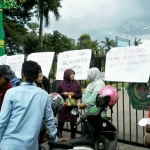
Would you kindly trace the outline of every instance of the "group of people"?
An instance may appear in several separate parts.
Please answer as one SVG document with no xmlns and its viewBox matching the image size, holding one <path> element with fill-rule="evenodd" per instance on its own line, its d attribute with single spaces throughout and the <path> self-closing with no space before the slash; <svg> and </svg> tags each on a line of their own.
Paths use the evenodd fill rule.
<svg viewBox="0 0 150 150">
<path fill-rule="evenodd" d="M 43 123 L 49 136 L 50 140 L 54 141 L 58 141 L 57 133 L 57 129 L 55 125 L 55 121 L 52 108 L 51 109 L 50 87 L 50 83 L 48 79 L 42 74 L 42 70 L 40 65 L 33 61 L 25 61 L 22 65 L 21 75 L 23 80 L 17 86 L 12 88 L 11 80 L 16 77 L 14 73 L 9 66 L 5 65 L 0 65 L 0 95 L 1 93 L 0 101 L 0 105 L 1 109 L 0 114 L 0 150 L 38 150 L 38 141 L 41 130 Z M 83 109 L 86 112 L 95 105 L 96 97 L 98 93 L 105 85 L 103 76 L 99 69 L 95 67 L 88 69 L 88 78 L 90 81 L 84 92 L 84 94 L 82 97 L 82 90 L 80 85 L 77 80 L 74 79 L 75 75 L 75 71 L 71 69 L 66 69 L 64 72 L 64 76 L 62 81 L 57 84 L 55 92 L 62 96 L 65 105 L 58 111 L 58 129 L 62 134 L 64 123 L 66 122 L 70 122 L 71 130 L 71 138 L 75 138 L 76 128 L 74 128 L 76 122 L 78 117 L 79 117 L 79 113 L 73 113 L 73 110 Z M 82 130 L 82 134 L 86 134 L 88 132 L 87 125 L 83 123 Z M 82 103 L 78 103 L 78 99 L 82 99 Z M 70 101 L 73 101 L 73 105 L 69 104 Z"/>
<path fill-rule="evenodd" d="M 70 96 L 77 101 L 77 100 L 82 99 L 82 103 L 78 103 L 77 106 L 64 106 L 58 113 L 58 128 L 60 132 L 61 133 L 62 133 L 63 127 L 65 122 L 70 122 L 71 132 L 71 138 L 75 138 L 76 128 L 74 128 L 75 125 L 79 116 L 79 113 L 76 114 L 72 113 L 72 110 L 77 107 L 77 108 L 82 109 L 86 112 L 92 107 L 96 104 L 95 103 L 96 97 L 98 93 L 105 85 L 104 81 L 104 77 L 98 68 L 94 67 L 88 70 L 88 79 L 91 81 L 85 89 L 83 97 L 82 96 L 82 90 L 80 84 L 74 79 L 75 73 L 72 69 L 66 69 L 64 72 L 64 76 L 63 81 L 59 82 L 59 83 L 56 88 L 56 93 L 60 94 L 63 98 L 65 101 Z M 88 125 L 85 123 L 84 122 L 81 131 L 82 134 L 87 134 L 88 130 Z"/>
</svg>

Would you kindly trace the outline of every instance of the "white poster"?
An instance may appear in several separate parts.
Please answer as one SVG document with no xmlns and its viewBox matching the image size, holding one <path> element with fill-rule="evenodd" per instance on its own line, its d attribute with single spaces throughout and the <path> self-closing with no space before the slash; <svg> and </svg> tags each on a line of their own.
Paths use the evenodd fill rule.
<svg viewBox="0 0 150 150">
<path fill-rule="evenodd" d="M 22 65 L 24 61 L 24 54 L 19 54 L 21 55 L 17 55 L 7 56 L 6 63 L 6 65 L 9 65 L 13 71 L 14 71 L 17 78 L 21 78 L 21 73 Z"/>
<path fill-rule="evenodd" d="M 56 80 L 63 80 L 64 71 L 67 69 L 73 69 L 75 72 L 75 79 L 78 80 L 83 80 L 87 79 L 87 70 L 89 69 L 91 58 L 91 49 L 86 49 L 82 50 L 77 50 L 67 51 L 59 54 L 58 59 L 57 65 Z"/>
<path fill-rule="evenodd" d="M 7 55 L 2 55 L 4 56 L 0 56 L 0 65 L 5 65 L 6 63 L 6 61 Z"/>
<path fill-rule="evenodd" d="M 150 40 L 141 40 L 142 43 L 138 45 L 139 47 L 144 46 L 149 46 L 150 48 Z"/>
<path fill-rule="evenodd" d="M 53 60 L 54 56 L 54 52 L 40 52 L 38 53 L 33 53 L 29 55 L 28 54 L 27 60 L 31 60 L 36 62 L 41 66 L 43 75 L 47 77 L 48 78 L 51 67 Z"/>
<path fill-rule="evenodd" d="M 140 47 L 130 46 L 132 47 L 127 47 L 113 48 L 107 53 L 106 57 L 105 76 L 105 80 L 110 81 L 133 82 L 137 82 L 139 83 L 141 82 L 145 83 L 148 82 L 150 74 L 150 48 L 148 47 Z"/>
</svg>

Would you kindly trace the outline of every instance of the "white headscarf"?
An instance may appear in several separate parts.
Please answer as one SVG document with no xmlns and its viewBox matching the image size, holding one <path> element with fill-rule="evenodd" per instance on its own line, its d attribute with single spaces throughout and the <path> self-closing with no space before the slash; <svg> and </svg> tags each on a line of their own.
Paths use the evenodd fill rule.
<svg viewBox="0 0 150 150">
<path fill-rule="evenodd" d="M 94 67 L 92 69 L 91 67 L 88 71 L 88 77 L 90 80 L 91 81 L 88 85 L 86 89 L 86 90 L 90 92 L 95 91 L 100 91 L 105 85 L 104 80 L 104 76 L 103 75 L 98 68 Z"/>
</svg>

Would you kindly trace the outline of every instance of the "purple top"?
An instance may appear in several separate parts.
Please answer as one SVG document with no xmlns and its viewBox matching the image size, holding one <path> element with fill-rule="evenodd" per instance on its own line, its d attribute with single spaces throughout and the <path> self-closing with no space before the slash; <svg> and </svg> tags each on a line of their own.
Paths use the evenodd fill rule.
<svg viewBox="0 0 150 150">
<path fill-rule="evenodd" d="M 76 95 L 72 97 L 75 99 L 76 99 L 76 100 L 81 98 L 82 97 L 82 93 L 80 85 L 76 80 L 70 80 L 70 75 L 73 73 L 71 72 L 76 73 L 71 69 L 66 69 L 64 73 L 64 80 L 58 83 L 57 87 L 56 88 L 56 93 L 60 94 L 64 99 L 68 98 L 64 96 L 63 93 L 64 92 L 72 92 Z M 72 108 L 76 107 L 74 106 L 64 106 L 60 111 L 58 114 L 58 120 L 61 121 L 65 122 L 76 121 L 76 120 L 78 116 L 79 115 L 72 115 L 71 112 Z"/>
</svg>

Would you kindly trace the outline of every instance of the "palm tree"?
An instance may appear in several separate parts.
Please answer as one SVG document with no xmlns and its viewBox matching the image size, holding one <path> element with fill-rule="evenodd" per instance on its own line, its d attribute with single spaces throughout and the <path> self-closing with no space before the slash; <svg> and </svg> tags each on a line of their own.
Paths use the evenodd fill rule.
<svg viewBox="0 0 150 150">
<path fill-rule="evenodd" d="M 100 45 L 99 48 L 99 54 L 104 55 L 105 53 L 105 45 L 103 46 Z"/>
<path fill-rule="evenodd" d="M 137 46 L 141 44 L 142 44 L 142 43 L 141 39 L 139 39 L 135 38 L 134 45 Z"/>
<path fill-rule="evenodd" d="M 37 7 L 36 8 L 36 16 L 40 21 L 39 35 L 40 45 L 41 49 L 43 46 L 43 24 L 46 26 L 44 27 L 48 27 L 50 24 L 49 12 L 52 12 L 54 15 L 57 21 L 60 17 L 59 10 L 57 9 L 61 8 L 61 6 L 60 1 L 62 0 L 39 0 L 38 3 Z M 44 22 L 45 19 L 45 24 L 42 22 Z"/>
<path fill-rule="evenodd" d="M 112 47 L 116 47 L 116 42 L 114 40 L 110 40 L 109 37 L 105 37 L 105 41 L 101 41 L 101 43 L 105 43 L 104 44 L 107 49 L 105 50 L 109 51 Z"/>
<path fill-rule="evenodd" d="M 27 23 L 27 25 L 32 31 L 32 32 L 36 33 L 37 29 L 39 29 L 39 25 L 37 23 L 33 22 L 31 23 Z"/>
</svg>

